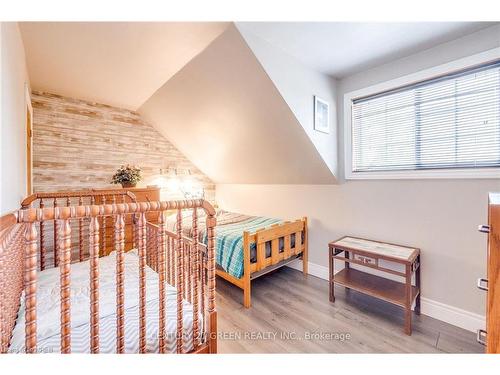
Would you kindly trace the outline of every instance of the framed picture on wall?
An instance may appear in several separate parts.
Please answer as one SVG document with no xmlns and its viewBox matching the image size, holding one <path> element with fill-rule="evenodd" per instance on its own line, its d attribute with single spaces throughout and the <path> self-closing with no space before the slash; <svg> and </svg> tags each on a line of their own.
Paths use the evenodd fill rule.
<svg viewBox="0 0 500 375">
<path fill-rule="evenodd" d="M 330 133 L 329 120 L 329 103 L 324 100 L 314 95 L 314 129 L 320 132 L 326 133 Z"/>
</svg>

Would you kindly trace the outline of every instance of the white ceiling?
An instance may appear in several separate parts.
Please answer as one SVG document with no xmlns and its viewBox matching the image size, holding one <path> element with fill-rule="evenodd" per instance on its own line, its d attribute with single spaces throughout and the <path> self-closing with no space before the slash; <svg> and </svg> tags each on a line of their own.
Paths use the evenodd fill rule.
<svg viewBox="0 0 500 375">
<path fill-rule="evenodd" d="M 135 110 L 139 108 L 153 93 L 203 50 L 226 29 L 229 23 L 215 22 L 163 22 L 159 23 L 131 22 L 93 22 L 87 23 L 53 22 L 20 23 L 27 59 L 31 88 Z M 464 22 L 442 23 L 311 23 L 257 22 L 238 24 L 312 68 L 339 78 L 433 46 L 492 25 L 494 23 Z"/>
<path fill-rule="evenodd" d="M 369 23 L 337 22 L 322 23 L 304 22 L 240 22 L 237 27 L 243 27 L 292 56 L 311 68 L 338 78 L 344 77 L 385 63 L 391 60 L 400 58 L 479 30 L 498 23 L 476 22 L 425 22 L 403 23 Z"/>
<path fill-rule="evenodd" d="M 155 23 L 101 23 L 95 22 L 87 23 L 32 22 L 34 23 L 20 23 L 26 54 L 30 83 L 33 89 L 39 90 L 134 110 L 144 103 L 152 94 L 225 30 L 229 23 L 202 22 L 194 23 L 175 22 Z"/>
</svg>

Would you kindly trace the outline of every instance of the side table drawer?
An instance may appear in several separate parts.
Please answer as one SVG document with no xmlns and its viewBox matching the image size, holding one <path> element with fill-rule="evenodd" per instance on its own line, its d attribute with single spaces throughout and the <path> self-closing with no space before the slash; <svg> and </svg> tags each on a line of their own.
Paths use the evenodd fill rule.
<svg viewBox="0 0 500 375">
<path fill-rule="evenodd" d="M 357 254 L 353 254 L 353 259 L 361 263 L 376 266 L 377 264 L 377 259 L 361 255 Z"/>
</svg>

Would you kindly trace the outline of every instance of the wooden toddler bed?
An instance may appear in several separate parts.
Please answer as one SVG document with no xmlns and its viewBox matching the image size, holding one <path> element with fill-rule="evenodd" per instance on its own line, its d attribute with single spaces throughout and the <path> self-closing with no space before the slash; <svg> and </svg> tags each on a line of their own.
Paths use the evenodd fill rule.
<svg viewBox="0 0 500 375">
<path fill-rule="evenodd" d="M 215 249 L 216 253 L 216 274 L 235 285 L 243 290 L 243 303 L 248 309 L 251 305 L 251 280 L 268 273 L 301 257 L 303 266 L 303 273 L 307 276 L 308 248 L 307 217 L 291 222 L 287 222 L 277 219 L 244 215 L 220 210 L 216 215 L 217 225 Z M 176 231 L 176 221 L 170 218 L 167 222 L 167 228 Z M 207 243 L 204 228 L 199 228 L 200 242 Z M 185 225 L 183 234 L 192 238 L 192 234 L 189 227 Z M 185 221 L 191 222 L 190 212 L 186 211 Z M 151 226 L 154 231 L 154 225 Z"/>
<path fill-rule="evenodd" d="M 71 205 L 71 199 L 82 204 L 83 197 L 93 196 L 90 192 L 71 193 L 68 206 L 44 207 L 28 207 L 0 218 L 0 349 L 2 353 L 23 351 L 27 353 L 56 352 L 126 353 L 139 352 L 216 353 L 215 271 L 214 246 L 215 211 L 209 203 L 203 200 L 193 200 L 160 202 L 122 203 L 119 193 L 107 204 Z M 113 250 L 109 256 L 102 256 L 100 225 L 105 218 L 115 223 L 111 234 Z M 133 218 L 135 249 L 125 253 L 124 236 L 125 220 L 127 216 Z M 182 235 L 182 213 L 185 209 L 192 211 L 192 239 Z M 197 232 L 198 223 L 197 212 L 203 213 L 208 240 L 206 245 L 199 243 Z M 166 214 L 167 210 L 175 210 L 178 231 L 174 233 L 166 229 Z M 45 239 L 49 222 L 55 229 L 54 238 L 56 245 L 50 248 Z M 145 216 L 154 214 L 159 218 L 153 234 Z M 76 227 L 79 241 L 71 242 L 72 227 Z M 52 199 L 49 195 L 42 199 Z"/>
</svg>

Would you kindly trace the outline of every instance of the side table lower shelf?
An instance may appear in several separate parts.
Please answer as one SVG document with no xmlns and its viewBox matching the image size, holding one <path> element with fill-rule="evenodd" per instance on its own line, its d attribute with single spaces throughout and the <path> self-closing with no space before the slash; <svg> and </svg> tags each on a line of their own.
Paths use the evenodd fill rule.
<svg viewBox="0 0 500 375">
<path fill-rule="evenodd" d="M 338 284 L 343 286 L 377 298 L 399 306 L 404 308 L 406 305 L 406 295 L 405 284 L 403 283 L 387 279 L 351 268 L 344 268 L 344 269 L 335 274 L 333 280 L 333 284 Z M 418 287 L 412 285 L 412 290 L 411 303 L 413 303 L 420 292 Z"/>
</svg>

